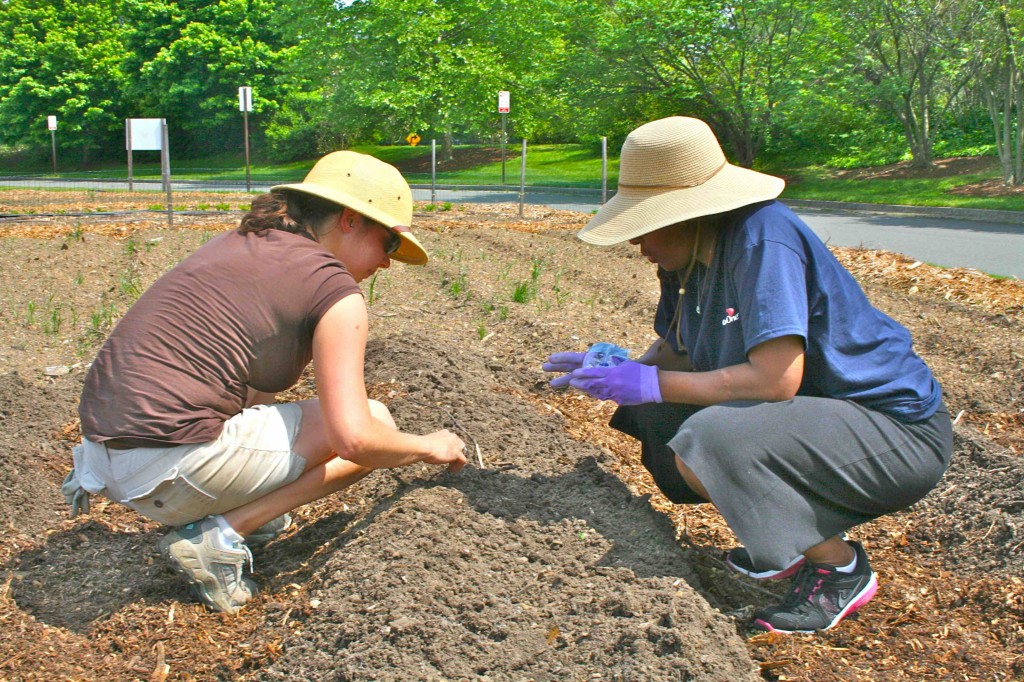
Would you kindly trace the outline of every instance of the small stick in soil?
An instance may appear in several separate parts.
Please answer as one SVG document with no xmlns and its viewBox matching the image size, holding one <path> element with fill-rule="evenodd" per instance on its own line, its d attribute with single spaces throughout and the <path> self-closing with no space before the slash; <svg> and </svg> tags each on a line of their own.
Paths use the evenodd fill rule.
<svg viewBox="0 0 1024 682">
<path fill-rule="evenodd" d="M 170 665 L 166 663 L 164 643 L 162 641 L 158 641 L 155 648 L 156 654 L 156 664 L 150 676 L 150 682 L 165 682 L 170 671 Z"/>
<path fill-rule="evenodd" d="M 445 410 L 452 422 L 454 426 L 473 442 L 479 468 L 483 469 L 484 467 L 481 451 L 477 442 L 470 432 L 466 428 L 462 426 L 450 411 L 444 408 L 440 408 Z"/>
<path fill-rule="evenodd" d="M 448 416 L 455 428 L 472 441 L 476 455 L 478 467 L 483 469 L 484 467 L 481 450 L 477 442 L 470 432 L 457 420 L 450 410 L 442 406 L 434 405 L 430 405 L 408 398 L 413 403 L 426 407 L 432 407 L 444 411 Z"/>
</svg>

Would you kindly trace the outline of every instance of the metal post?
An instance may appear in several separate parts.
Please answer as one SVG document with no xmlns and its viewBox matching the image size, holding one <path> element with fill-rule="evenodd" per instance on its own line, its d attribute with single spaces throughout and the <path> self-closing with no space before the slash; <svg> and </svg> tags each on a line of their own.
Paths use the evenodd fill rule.
<svg viewBox="0 0 1024 682">
<path fill-rule="evenodd" d="M 241 86 L 238 91 L 239 99 L 239 110 L 243 113 L 244 131 L 244 149 L 246 180 L 246 191 L 251 192 L 250 156 L 249 143 L 249 135 L 248 114 L 252 107 L 252 90 L 250 86 Z"/>
<path fill-rule="evenodd" d="M 525 138 L 522 141 L 520 180 L 519 203 L 519 216 L 521 219 L 524 215 L 525 187 L 526 165 L 527 142 Z"/>
<path fill-rule="evenodd" d="M 55 143 L 55 131 L 51 130 L 51 146 L 52 150 L 53 170 L 53 174 L 56 175 L 57 173 L 56 144 Z"/>
<path fill-rule="evenodd" d="M 129 192 L 133 191 L 133 156 L 132 152 L 131 119 L 126 119 L 126 142 L 127 156 L 128 178 L 128 190 Z"/>
<path fill-rule="evenodd" d="M 169 156 L 169 143 L 168 128 L 166 119 L 161 120 L 161 173 L 166 195 L 166 199 L 168 215 L 168 226 L 173 227 L 173 210 Z"/>
<path fill-rule="evenodd" d="M 248 116 L 248 111 L 243 111 L 244 127 L 245 153 L 246 177 L 246 184 L 247 192 L 251 192 L 250 167 L 249 135 Z"/>
<path fill-rule="evenodd" d="M 436 204 L 436 139 L 432 139 L 431 172 L 431 205 Z"/>
<path fill-rule="evenodd" d="M 502 112 L 501 117 L 502 121 L 501 138 L 502 177 L 501 182 L 502 186 L 506 184 L 506 124 L 507 114 Z"/>
<path fill-rule="evenodd" d="M 601 205 L 605 204 L 607 200 L 607 173 L 608 169 L 607 150 L 607 137 L 601 137 L 602 145 L 602 184 Z"/>
</svg>

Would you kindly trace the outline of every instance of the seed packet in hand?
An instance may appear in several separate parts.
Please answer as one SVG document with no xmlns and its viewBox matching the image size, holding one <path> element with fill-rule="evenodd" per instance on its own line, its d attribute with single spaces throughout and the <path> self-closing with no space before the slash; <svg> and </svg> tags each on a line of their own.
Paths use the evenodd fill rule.
<svg viewBox="0 0 1024 682">
<path fill-rule="evenodd" d="M 629 351 L 611 343 L 601 342 L 592 345 L 586 353 L 582 365 L 584 367 L 612 367 L 617 366 L 628 360 L 629 355 Z"/>
</svg>

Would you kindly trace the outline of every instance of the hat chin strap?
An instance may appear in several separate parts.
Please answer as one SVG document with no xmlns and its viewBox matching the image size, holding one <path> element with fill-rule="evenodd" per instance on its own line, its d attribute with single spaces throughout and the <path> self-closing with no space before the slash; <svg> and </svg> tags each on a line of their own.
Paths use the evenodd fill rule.
<svg viewBox="0 0 1024 682">
<path fill-rule="evenodd" d="M 681 313 L 683 306 L 683 301 L 686 290 L 685 288 L 697 260 L 697 256 L 700 243 L 701 231 L 701 222 L 697 221 L 695 235 L 691 256 L 688 264 L 685 269 L 684 273 L 680 280 L 679 291 L 675 309 L 669 328 L 670 332 L 674 330 L 677 349 L 682 347 L 681 336 Z M 663 342 L 667 342 L 667 337 Z"/>
</svg>

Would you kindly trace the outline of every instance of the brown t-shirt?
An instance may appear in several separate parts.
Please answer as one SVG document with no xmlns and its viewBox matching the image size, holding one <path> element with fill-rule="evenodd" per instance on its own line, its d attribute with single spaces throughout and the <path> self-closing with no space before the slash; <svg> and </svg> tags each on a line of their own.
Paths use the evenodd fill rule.
<svg viewBox="0 0 1024 682">
<path fill-rule="evenodd" d="M 212 239 L 153 284 L 123 317 L 100 350 L 87 375 L 79 408 L 83 435 L 96 442 L 117 438 L 119 447 L 209 442 L 219 436 L 224 422 L 243 410 L 249 387 L 262 392 L 278 392 L 293 386 L 312 357 L 312 336 L 318 322 L 334 303 L 361 290 L 345 266 L 315 241 L 303 236 L 270 229 L 264 236 L 233 231 Z"/>
</svg>

